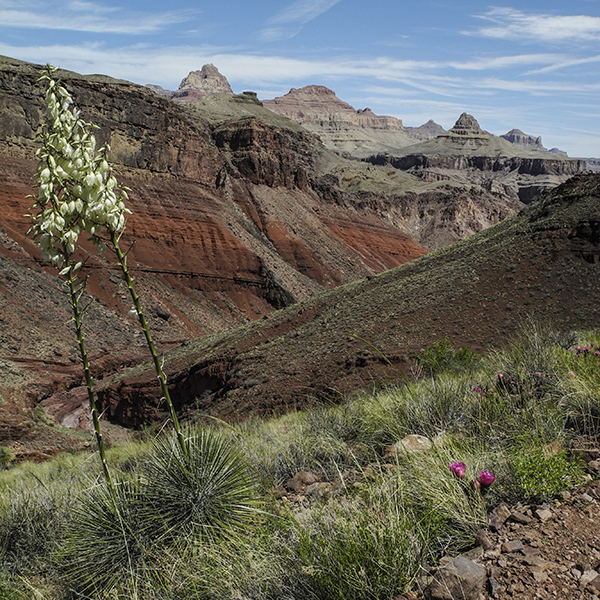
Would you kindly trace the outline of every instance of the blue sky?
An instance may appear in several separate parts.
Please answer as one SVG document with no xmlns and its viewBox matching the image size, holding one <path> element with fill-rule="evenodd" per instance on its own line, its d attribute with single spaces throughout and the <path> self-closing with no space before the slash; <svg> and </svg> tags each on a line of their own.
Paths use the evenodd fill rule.
<svg viewBox="0 0 600 600">
<path fill-rule="evenodd" d="M 120 2 L 116 0 L 0 0 L 0 54 L 41 64 L 48 63 L 82 73 L 101 73 L 143 84 L 152 83 L 174 90 L 188 73 L 211 61 L 228 78 L 235 92 L 254 90 L 265 100 L 309 84 L 322 84 L 334 90 L 338 97 L 358 108 L 370 107 L 375 113 L 397 116 L 410 126 L 417 126 L 431 118 L 449 129 L 464 110 L 476 116 L 483 128 L 498 135 L 514 128 L 542 137 L 546 148 L 559 147 L 573 156 L 600 156 L 600 0 L 525 0 L 488 3 L 484 1 L 382 0 L 372 3 L 356 0 L 216 0 L 209 2 L 186 0 Z"/>
</svg>

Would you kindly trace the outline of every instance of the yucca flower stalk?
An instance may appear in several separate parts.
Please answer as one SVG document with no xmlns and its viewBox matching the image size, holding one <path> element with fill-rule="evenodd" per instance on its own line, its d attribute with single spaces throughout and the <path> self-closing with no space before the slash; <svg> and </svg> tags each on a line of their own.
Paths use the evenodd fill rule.
<svg viewBox="0 0 600 600">
<path fill-rule="evenodd" d="M 93 382 L 82 330 L 82 315 L 79 303 L 84 288 L 76 286 L 76 276 L 83 263 L 70 264 L 81 231 L 95 232 L 93 222 L 88 219 L 84 198 L 90 196 L 97 181 L 95 172 L 104 169 L 104 165 L 94 160 L 95 139 L 86 130 L 86 124 L 81 120 L 77 111 L 68 109 L 72 102 L 67 92 L 53 78 L 55 69 L 48 65 L 43 71 L 39 80 L 47 84 L 46 101 L 48 123 L 44 125 L 39 137 L 43 146 L 37 151 L 38 163 L 36 175 L 37 198 L 31 209 L 34 223 L 29 231 L 41 247 L 42 258 L 51 262 L 67 280 L 77 339 L 80 351 L 97 445 L 105 477 L 111 489 L 113 489 L 111 476 L 108 467 L 95 399 Z"/>
<path fill-rule="evenodd" d="M 111 245 L 116 255 L 146 339 L 160 384 L 163 398 L 167 403 L 182 451 L 187 455 L 187 447 L 168 389 L 165 375 L 127 265 L 126 254 L 122 252 L 119 242 L 126 225 L 126 214 L 131 214 L 124 204 L 127 199 L 127 188 L 119 186 L 108 161 L 109 146 L 105 145 L 96 152 L 96 139 L 89 130 L 94 126 L 82 121 L 77 110 L 69 110 L 72 100 L 64 87 L 52 77 L 57 69 L 48 65 L 42 75 L 41 80 L 46 81 L 48 88 L 46 95 L 48 114 L 52 124 L 52 134 L 44 134 L 45 144 L 54 151 L 58 148 L 61 153 L 57 161 L 51 152 L 42 152 L 41 158 L 48 154 L 47 168 L 38 171 L 40 192 L 52 196 L 57 185 L 64 188 L 62 205 L 66 214 L 70 215 L 75 225 L 70 231 L 78 234 L 68 238 L 68 248 L 72 254 L 79 232 L 86 230 L 101 254 L 105 249 L 106 241 L 101 235 L 105 227 Z M 39 234 L 44 256 L 54 262 L 64 262 L 60 254 L 54 253 L 54 239 L 48 240 L 44 231 Z M 56 222 L 51 220 L 50 227 L 56 229 Z M 71 128 L 65 132 L 66 124 L 72 124 Z M 72 133 L 68 138 L 65 133 Z"/>
</svg>

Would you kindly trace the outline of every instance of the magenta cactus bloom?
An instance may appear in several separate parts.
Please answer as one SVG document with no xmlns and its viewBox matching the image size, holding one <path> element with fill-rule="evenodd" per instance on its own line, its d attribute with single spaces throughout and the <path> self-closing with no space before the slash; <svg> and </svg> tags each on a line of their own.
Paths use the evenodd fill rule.
<svg viewBox="0 0 600 600">
<path fill-rule="evenodd" d="M 482 487 L 489 487 L 495 480 L 495 476 L 489 471 L 483 471 L 479 473 L 479 481 Z"/>
<path fill-rule="evenodd" d="M 500 373 L 499 371 L 498 376 L 500 379 L 504 378 L 504 375 L 501 371 Z"/>
<path fill-rule="evenodd" d="M 466 467 L 465 463 L 461 462 L 454 462 L 450 464 L 450 469 L 454 475 L 460 479 L 464 479 L 466 471 Z"/>
<path fill-rule="evenodd" d="M 479 490 L 481 487 L 480 481 L 474 478 L 471 482 L 475 489 Z"/>
</svg>

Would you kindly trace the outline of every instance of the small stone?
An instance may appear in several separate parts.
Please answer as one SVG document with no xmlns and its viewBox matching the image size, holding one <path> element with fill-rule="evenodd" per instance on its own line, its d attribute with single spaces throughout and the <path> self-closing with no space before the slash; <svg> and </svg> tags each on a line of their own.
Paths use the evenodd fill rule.
<svg viewBox="0 0 600 600">
<path fill-rule="evenodd" d="M 287 481 L 285 485 L 286 488 L 297 493 L 306 489 L 309 485 L 313 484 L 318 481 L 317 476 L 313 473 L 302 471 L 295 474 L 294 477 Z"/>
<path fill-rule="evenodd" d="M 587 587 L 597 591 L 598 592 L 600 592 L 600 575 L 599 575 L 589 582 Z"/>
<path fill-rule="evenodd" d="M 545 509 L 536 509 L 535 513 L 537 517 L 540 521 L 545 522 L 551 518 L 552 518 L 553 514 L 551 510 Z"/>
<path fill-rule="evenodd" d="M 514 540 L 503 543 L 501 548 L 503 553 L 512 553 L 520 551 L 524 548 L 523 543 L 519 540 Z"/>
<path fill-rule="evenodd" d="M 579 496 L 579 498 L 580 500 L 587 503 L 590 503 L 594 500 L 589 494 L 585 493 L 584 493 Z"/>
<path fill-rule="evenodd" d="M 527 556 L 523 559 L 522 564 L 532 567 L 532 570 L 539 571 L 544 571 L 549 567 L 551 563 L 542 558 L 538 556 L 532 555 L 534 556 Z"/>
<path fill-rule="evenodd" d="M 458 598 L 463 598 L 466 600 L 476 600 L 483 591 L 486 580 L 486 571 L 480 566 L 464 557 L 459 556 L 451 562 L 443 567 L 437 570 L 433 580 L 429 586 L 428 591 L 428 597 L 432 600 L 454 600 Z"/>
<path fill-rule="evenodd" d="M 517 523 L 524 524 L 528 524 L 532 521 L 529 517 L 522 513 L 521 512 L 513 511 L 510 515 L 510 520 Z"/>
<path fill-rule="evenodd" d="M 600 461 L 596 460 L 595 460 L 588 462 L 588 470 L 595 473 L 600 473 Z"/>
<path fill-rule="evenodd" d="M 581 576 L 579 581 L 582 588 L 585 588 L 589 584 L 593 582 L 598 577 L 598 573 L 594 570 L 586 570 Z"/>
<path fill-rule="evenodd" d="M 534 571 L 532 574 L 534 579 L 537 583 L 541 583 L 547 580 L 549 578 L 548 577 L 547 573 L 538 571 Z"/>
<path fill-rule="evenodd" d="M 506 522 L 511 515 L 511 511 L 505 503 L 501 503 L 501 504 L 497 506 L 494 510 L 492 514 L 496 514 L 502 523 Z"/>
<path fill-rule="evenodd" d="M 578 580 L 581 578 L 582 574 L 582 572 L 577 569 L 573 568 L 571 571 L 572 576 L 577 580 Z"/>
<path fill-rule="evenodd" d="M 476 544 L 482 548 L 484 552 L 489 550 L 493 548 L 493 544 L 489 538 L 488 534 L 484 529 L 480 529 L 476 536 Z"/>
<path fill-rule="evenodd" d="M 559 493 L 559 497 L 564 501 L 571 499 L 571 493 L 568 491 L 563 491 Z"/>
<path fill-rule="evenodd" d="M 503 527 L 502 520 L 501 522 L 500 518 L 493 512 L 488 515 L 488 525 L 491 530 L 495 532 L 496 532 L 500 531 Z"/>
<path fill-rule="evenodd" d="M 410 452 L 425 452 L 432 448 L 432 442 L 425 436 L 415 434 L 411 434 L 386 449 L 388 454 L 395 455 Z"/>
<path fill-rule="evenodd" d="M 488 590 L 490 594 L 493 598 L 499 597 L 502 592 L 504 588 L 493 576 L 488 579 Z"/>
</svg>

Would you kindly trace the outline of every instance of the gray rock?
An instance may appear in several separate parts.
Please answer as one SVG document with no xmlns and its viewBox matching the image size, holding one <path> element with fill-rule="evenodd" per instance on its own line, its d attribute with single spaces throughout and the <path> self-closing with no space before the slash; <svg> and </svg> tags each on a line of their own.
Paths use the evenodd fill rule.
<svg viewBox="0 0 600 600">
<path fill-rule="evenodd" d="M 552 511 L 551 511 L 547 509 L 538 509 L 534 512 L 540 521 L 544 522 L 550 519 L 553 515 Z"/>
<path fill-rule="evenodd" d="M 497 516 L 503 524 L 508 520 L 511 515 L 511 511 L 505 503 L 502 503 L 494 509 L 493 513 L 497 515 Z"/>
<path fill-rule="evenodd" d="M 426 592 L 427 597 L 431 600 L 477 600 L 484 589 L 486 581 L 486 570 L 469 559 L 459 556 L 443 567 L 437 570 L 431 583 Z"/>
<path fill-rule="evenodd" d="M 403 454 L 409 452 L 425 452 L 432 448 L 432 442 L 425 436 L 412 433 L 393 445 L 387 448 L 387 454 L 392 455 Z"/>
<path fill-rule="evenodd" d="M 511 553 L 520 551 L 524 548 L 523 543 L 519 540 L 513 540 L 505 542 L 502 546 L 502 553 Z"/>
<path fill-rule="evenodd" d="M 497 515 L 497 514 L 493 512 L 488 515 L 488 525 L 492 531 L 498 532 L 503 529 L 503 524 L 501 520 Z"/>
<path fill-rule="evenodd" d="M 510 520 L 516 523 L 523 524 L 528 524 L 531 522 L 531 518 L 524 514 L 517 511 L 513 511 L 510 515 Z"/>
<path fill-rule="evenodd" d="M 586 570 L 582 575 L 579 581 L 581 587 L 583 588 L 587 585 L 594 582 L 598 577 L 598 573 L 594 570 Z"/>
<path fill-rule="evenodd" d="M 476 544 L 479 546 L 485 551 L 492 549 L 493 545 L 487 533 L 484 529 L 480 529 L 476 536 Z"/>
<path fill-rule="evenodd" d="M 501 597 L 500 596 L 505 588 L 493 577 L 488 578 L 488 591 L 493 598 Z"/>
</svg>

